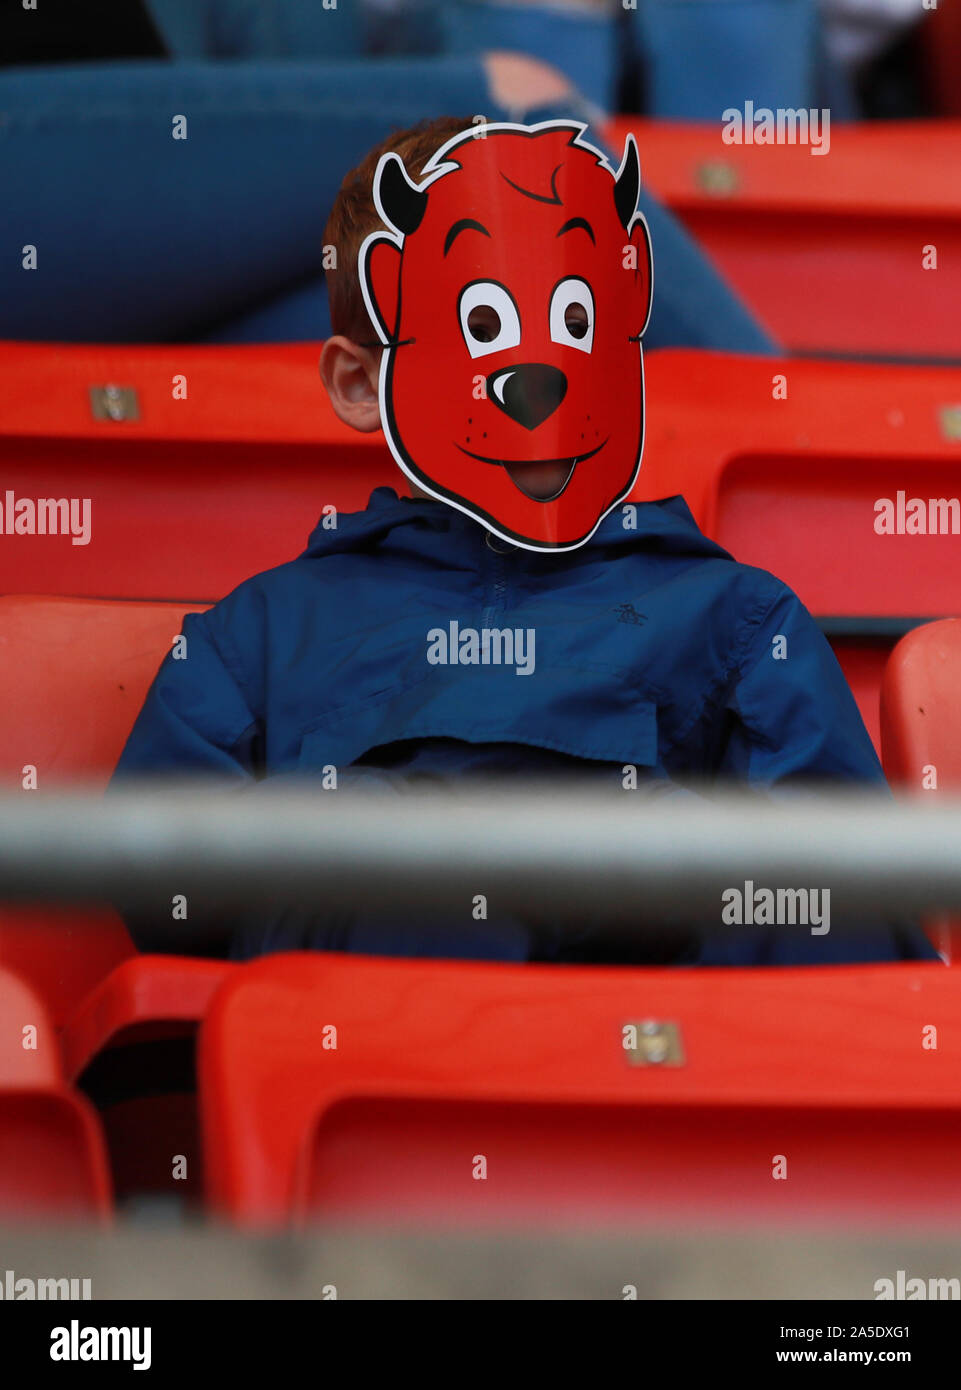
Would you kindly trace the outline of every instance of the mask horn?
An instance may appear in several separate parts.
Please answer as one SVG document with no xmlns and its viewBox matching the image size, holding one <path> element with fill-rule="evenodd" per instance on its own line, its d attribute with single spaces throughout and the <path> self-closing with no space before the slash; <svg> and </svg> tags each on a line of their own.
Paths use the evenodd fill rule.
<svg viewBox="0 0 961 1390">
<path fill-rule="evenodd" d="M 629 133 L 626 138 L 624 153 L 621 164 L 615 179 L 614 196 L 616 211 L 623 226 L 628 229 L 636 212 L 640 189 L 640 174 L 639 159 L 636 142 L 633 135 Z"/>
<path fill-rule="evenodd" d="M 383 157 L 378 169 L 375 181 L 375 200 L 384 219 L 405 236 L 417 230 L 426 210 L 427 194 L 413 184 L 400 157 L 393 152 Z"/>
</svg>

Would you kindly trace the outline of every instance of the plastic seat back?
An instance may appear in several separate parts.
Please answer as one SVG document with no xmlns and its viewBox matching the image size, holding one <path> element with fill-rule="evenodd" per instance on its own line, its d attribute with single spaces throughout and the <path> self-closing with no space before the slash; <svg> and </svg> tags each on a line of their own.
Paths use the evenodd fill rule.
<svg viewBox="0 0 961 1390">
<path fill-rule="evenodd" d="M 61 1068 L 59 1045 L 50 1015 L 36 994 L 13 973 L 3 968 L 0 977 L 0 1222 L 25 1220 L 104 1219 L 111 1209 L 111 1190 L 103 1138 L 97 1117 L 87 1102 L 65 1084 Z"/>
<path fill-rule="evenodd" d="M 880 752 L 879 692 L 884 663 L 895 642 L 920 621 L 961 612 L 961 510 L 957 482 L 961 450 L 961 371 L 742 357 L 671 349 L 651 354 L 647 361 L 648 439 L 635 495 L 647 499 L 682 493 L 702 529 L 744 563 L 768 569 L 792 587 L 822 626 L 851 684 L 870 735 Z"/>
<path fill-rule="evenodd" d="M 909 794 L 961 796 L 961 619 L 948 619 L 917 628 L 901 640 L 890 655 L 884 675 L 881 693 L 881 732 L 884 767 L 890 781 Z M 929 923 L 929 930 L 938 949 L 954 962 L 961 952 L 961 918 L 945 915 Z"/>
<path fill-rule="evenodd" d="M 7 595 L 0 598 L 0 783 L 5 791 L 36 796 L 65 787 L 78 778 L 94 786 L 106 784 L 158 666 L 180 628 L 185 605 Z M 134 951 L 126 930 L 116 913 L 101 911 L 68 911 L 47 906 L 0 906 L 0 963 L 16 970 L 36 988 L 59 1025 L 86 992 Z"/>
<path fill-rule="evenodd" d="M 0 548 L 0 592 L 214 602 L 249 576 L 298 556 L 321 517 L 365 508 L 372 488 L 401 480 L 381 433 L 361 434 L 342 424 L 332 411 L 317 372 L 320 343 L 272 346 L 72 346 L 0 341 L 0 373 L 4 382 L 4 410 L 0 423 L 1 503 L 5 530 Z M 20 534 L 39 498 L 61 500 L 74 503 L 78 534 Z M 89 503 L 87 539 L 82 535 L 83 501 Z"/>
<path fill-rule="evenodd" d="M 961 980 L 938 964 L 802 970 L 696 971 L 500 965 L 292 954 L 248 963 L 219 989 L 200 1032 L 199 1077 L 209 1197 L 218 1212 L 246 1225 L 271 1225 L 317 1218 L 470 1225 L 519 1220 L 786 1221 L 931 1217 L 936 1210 L 961 1212 L 961 1069 L 961 1045 L 949 1025 L 961 1000 Z M 941 1157 L 921 1186 L 906 1194 L 904 1176 L 932 1143 Z M 945 1023 L 936 1054 L 921 1049 L 922 1024 Z M 790 1166 L 790 1182 L 775 1180 L 780 1159 Z"/>
<path fill-rule="evenodd" d="M 679 217 L 725 278 L 787 352 L 933 361 L 961 359 L 961 322 L 947 309 L 961 294 L 961 185 L 946 172 L 956 167 L 961 149 L 961 121 L 887 121 L 810 123 L 807 111 L 785 113 L 787 141 L 752 140 L 764 108 L 798 108 L 796 101 L 765 102 L 754 89 L 751 101 L 718 102 L 715 119 L 701 124 L 620 117 L 604 129 L 609 147 L 621 150 L 628 130 L 637 134 L 644 184 Z M 961 25 L 942 4 L 936 20 L 961 32 Z M 728 117 L 718 123 L 724 108 L 738 112 L 741 129 Z M 686 11 L 692 6 L 666 3 L 665 11 Z M 956 96 L 952 115 L 961 114 Z M 755 116 L 744 122 L 746 106 Z M 956 65 L 951 80 L 957 92 Z"/>
</svg>

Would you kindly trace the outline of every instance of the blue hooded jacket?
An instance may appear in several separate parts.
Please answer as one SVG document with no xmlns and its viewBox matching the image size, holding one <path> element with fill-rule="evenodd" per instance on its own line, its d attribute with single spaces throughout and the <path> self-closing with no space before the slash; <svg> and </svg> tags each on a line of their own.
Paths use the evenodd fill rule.
<svg viewBox="0 0 961 1390">
<path fill-rule="evenodd" d="M 671 794 L 687 779 L 727 779 L 771 790 L 824 779 L 885 787 L 883 773 L 842 672 L 813 618 L 787 586 L 764 571 L 742 565 L 700 532 L 681 497 L 616 508 L 583 548 L 560 554 L 525 551 L 494 539 L 478 523 L 441 502 L 403 498 L 385 486 L 374 491 L 365 512 L 322 519 L 299 558 L 246 581 L 207 613 L 184 617 L 187 660 L 166 656 L 124 749 L 113 783 L 131 774 L 207 773 L 242 787 L 264 777 L 337 768 L 338 782 L 375 778 L 400 790 L 416 781 L 445 782 L 487 772 L 546 773 L 579 769 L 621 785 L 624 767 L 633 764 L 643 789 Z M 272 920 L 254 916 L 233 936 L 234 957 L 298 948 L 503 959 L 659 959 L 639 936 L 635 954 L 587 924 L 581 934 L 541 932 L 513 919 L 451 923 L 281 912 Z M 871 931 L 814 937 L 754 927 L 698 934 L 662 958 L 702 965 L 937 958 L 916 926 L 874 925 Z M 162 949 L 163 926 L 150 931 L 126 914 L 138 944 Z"/>
</svg>

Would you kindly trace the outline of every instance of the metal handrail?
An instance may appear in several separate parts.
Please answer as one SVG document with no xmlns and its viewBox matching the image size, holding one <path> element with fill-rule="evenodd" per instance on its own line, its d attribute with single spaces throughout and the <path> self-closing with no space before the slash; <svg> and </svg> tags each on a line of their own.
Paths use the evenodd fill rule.
<svg viewBox="0 0 961 1390">
<path fill-rule="evenodd" d="M 829 889 L 833 915 L 908 914 L 961 908 L 961 802 L 822 793 L 775 801 L 755 795 L 653 796 L 624 791 L 608 795 L 578 784 L 519 784 L 511 780 L 477 789 L 387 795 L 261 783 L 255 796 L 185 784 L 126 788 L 106 796 L 78 790 L 55 795 L 28 792 L 0 797 L 0 900 L 122 903 L 147 908 L 175 893 L 225 905 L 297 904 L 337 908 L 466 910 L 475 894 L 502 910 L 575 921 L 600 915 L 613 923 L 667 922 L 695 916 L 722 928 L 720 894 L 729 888 Z"/>
</svg>

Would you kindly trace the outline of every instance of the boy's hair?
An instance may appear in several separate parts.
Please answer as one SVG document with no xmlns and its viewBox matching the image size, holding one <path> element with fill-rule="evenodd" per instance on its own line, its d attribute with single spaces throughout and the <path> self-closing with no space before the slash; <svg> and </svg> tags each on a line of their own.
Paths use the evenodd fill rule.
<svg viewBox="0 0 961 1390">
<path fill-rule="evenodd" d="M 472 126 L 471 118 L 444 117 L 421 122 L 410 128 L 393 133 L 372 149 L 358 166 L 346 175 L 338 192 L 324 232 L 324 244 L 336 249 L 336 269 L 327 269 L 326 276 L 332 331 L 359 343 L 370 343 L 376 340 L 376 333 L 368 315 L 360 286 L 357 263 L 360 246 L 370 233 L 384 228 L 373 201 L 373 179 L 380 157 L 390 150 L 400 155 L 411 178 L 416 179 L 432 155 L 449 139 Z"/>
</svg>

